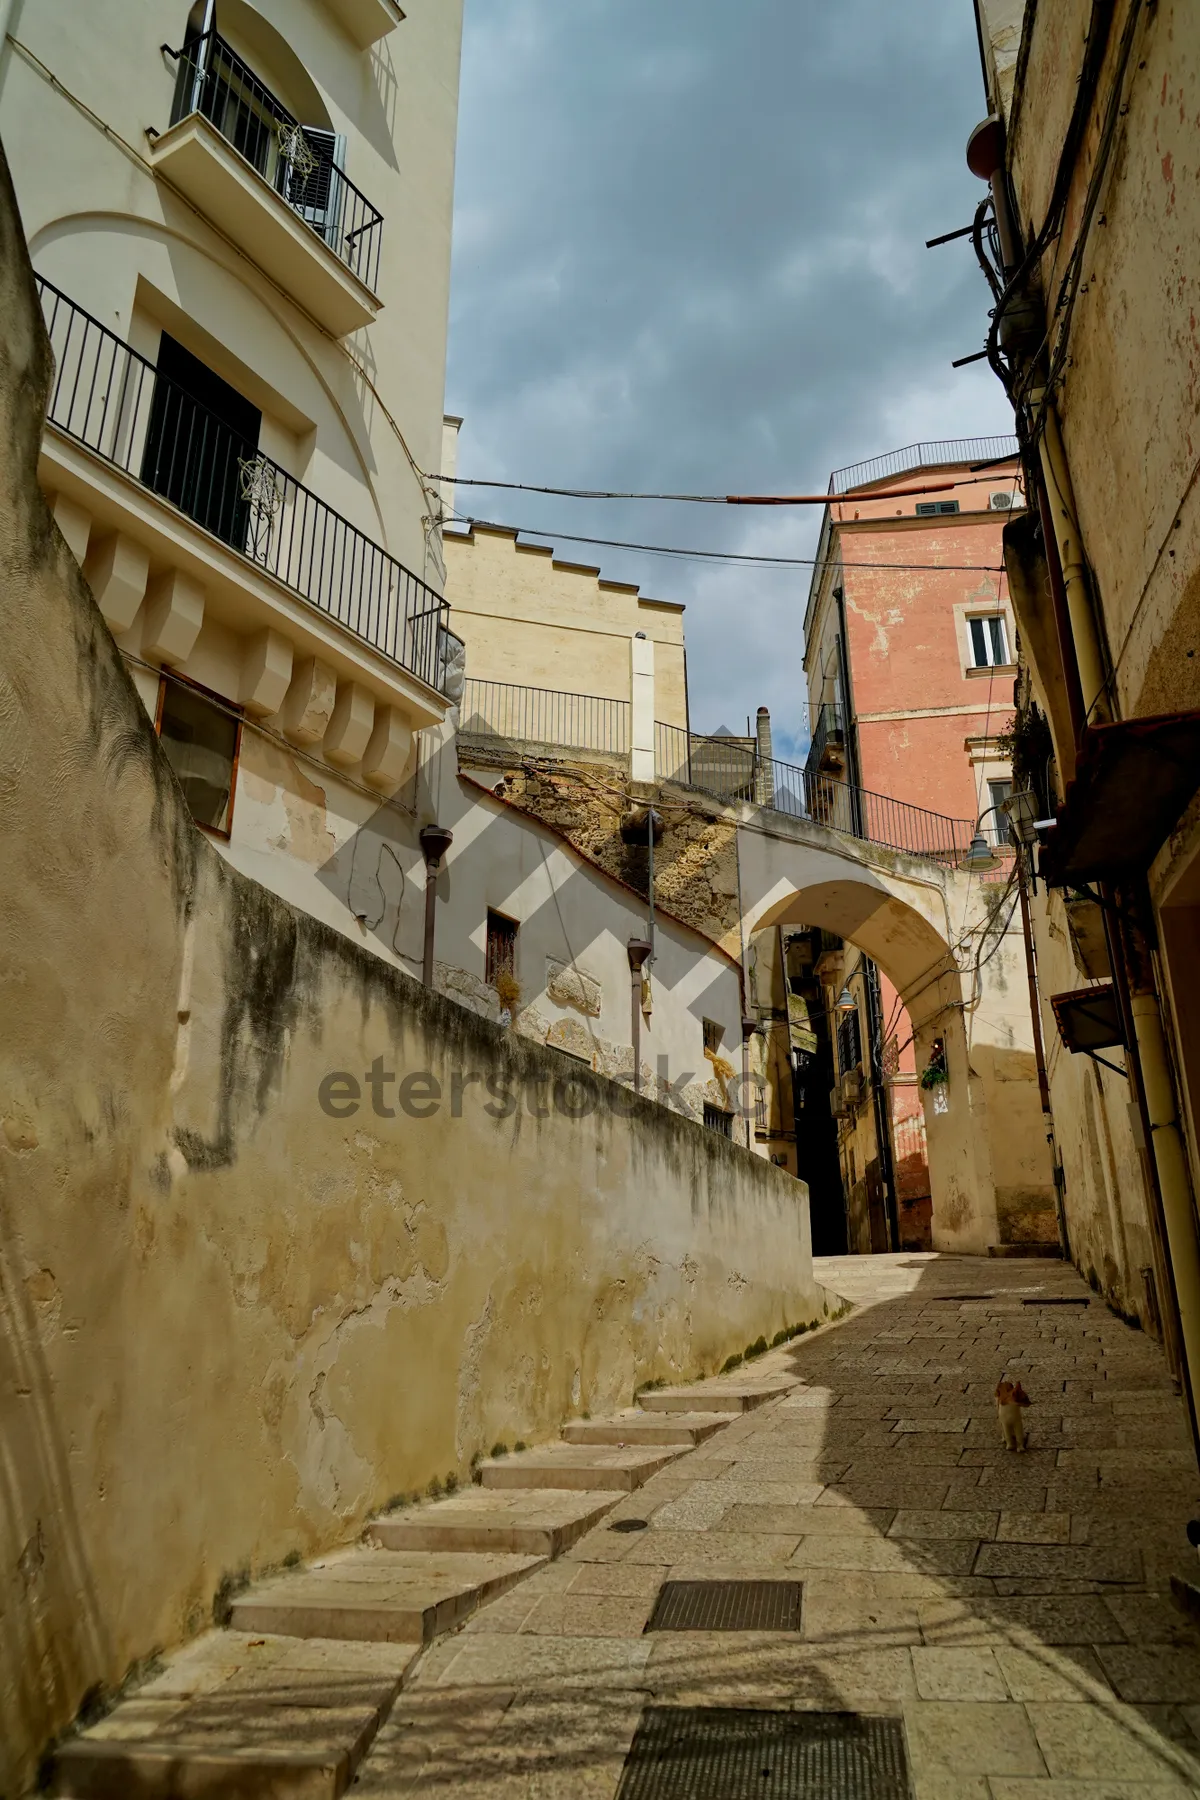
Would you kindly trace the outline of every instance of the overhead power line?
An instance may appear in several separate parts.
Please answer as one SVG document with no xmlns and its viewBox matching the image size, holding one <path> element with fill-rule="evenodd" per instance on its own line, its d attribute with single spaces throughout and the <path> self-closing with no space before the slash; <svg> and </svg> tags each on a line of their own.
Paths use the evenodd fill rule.
<svg viewBox="0 0 1200 1800">
<path fill-rule="evenodd" d="M 848 562 L 841 558 L 789 557 L 695 549 L 606 539 L 538 528 L 520 527 L 455 513 L 455 523 L 530 537 L 551 538 L 561 542 L 627 550 L 681 559 L 727 562 L 739 564 L 814 568 L 835 565 L 847 569 L 925 572 L 962 572 L 1003 574 L 1003 565 L 939 563 L 925 564 L 902 562 Z"/>
<path fill-rule="evenodd" d="M 986 477 L 968 476 L 949 481 L 885 490 L 871 489 L 832 493 L 773 496 L 751 495 L 712 495 L 660 492 L 588 490 L 440 474 L 425 477 L 429 483 L 443 483 L 452 488 L 480 487 L 586 500 L 620 500 L 665 501 L 711 505 L 778 506 L 842 504 L 853 501 L 879 501 L 948 491 L 956 487 L 980 484 Z"/>
</svg>

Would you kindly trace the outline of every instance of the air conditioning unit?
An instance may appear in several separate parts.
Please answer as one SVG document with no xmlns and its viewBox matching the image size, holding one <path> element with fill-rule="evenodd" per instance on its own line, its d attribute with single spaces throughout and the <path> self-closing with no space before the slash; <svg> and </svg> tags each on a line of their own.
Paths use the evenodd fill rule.
<svg viewBox="0 0 1200 1800">
<path fill-rule="evenodd" d="M 841 1083 L 832 1089 L 830 1093 L 830 1104 L 831 1112 L 834 1118 L 844 1118 L 848 1116 L 849 1109 L 844 1099 Z"/>
<path fill-rule="evenodd" d="M 1012 511 L 1017 504 L 1019 498 L 1014 491 L 995 491 L 990 494 L 989 503 L 991 509 L 999 511 Z"/>
<path fill-rule="evenodd" d="M 841 1079 L 841 1089 L 845 1105 L 848 1109 L 860 1103 L 864 1093 L 864 1078 L 861 1070 L 854 1070 L 844 1073 Z"/>
</svg>

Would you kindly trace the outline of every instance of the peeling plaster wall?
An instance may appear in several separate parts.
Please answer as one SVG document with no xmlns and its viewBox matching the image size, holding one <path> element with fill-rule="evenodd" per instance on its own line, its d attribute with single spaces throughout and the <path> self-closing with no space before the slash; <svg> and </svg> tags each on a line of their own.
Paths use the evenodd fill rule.
<svg viewBox="0 0 1200 1800">
<path fill-rule="evenodd" d="M 0 188 L 0 646 L 0 1011 L 0 1714 L 0 1792 L 21 1789 L 47 1739 L 69 1722 L 89 1688 L 119 1682 L 131 1662 L 200 1628 L 223 1578 L 349 1538 L 373 1506 L 466 1466 L 493 1438 L 551 1437 L 566 1414 L 626 1403 L 638 1380 L 711 1371 L 734 1349 L 822 1310 L 812 1276 L 805 1191 L 791 1179 L 702 1129 L 413 985 L 382 960 L 238 873 L 194 828 L 129 676 L 34 482 L 48 359 L 10 190 Z M 323 1077 L 340 1069 L 362 1078 L 376 1056 L 399 1073 L 429 1070 L 445 1096 L 433 1117 L 376 1115 L 366 1086 L 354 1116 L 331 1117 L 317 1099 Z M 489 1117 L 478 1082 L 453 1098 L 456 1071 L 517 1085 L 523 1104 L 510 1118 Z M 547 1105 L 558 1078 L 595 1111 L 575 1120 Z"/>
</svg>

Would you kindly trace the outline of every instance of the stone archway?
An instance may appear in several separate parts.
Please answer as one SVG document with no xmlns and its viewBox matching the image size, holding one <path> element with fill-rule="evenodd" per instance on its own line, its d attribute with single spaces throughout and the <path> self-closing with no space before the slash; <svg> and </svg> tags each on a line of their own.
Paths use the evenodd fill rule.
<svg viewBox="0 0 1200 1800">
<path fill-rule="evenodd" d="M 810 823 L 748 811 L 739 823 L 738 844 L 745 933 L 777 925 L 822 926 L 865 951 L 894 985 L 913 1023 L 918 1068 L 927 1062 L 935 1037 L 944 1039 L 949 1075 L 942 1112 L 925 1103 L 935 1249 L 980 1255 L 1031 1244 L 1029 1219 L 1037 1219 L 1037 1241 L 1056 1242 L 1053 1176 L 1039 1098 L 1020 929 L 996 901 L 1002 890 L 931 862 L 876 848 Z"/>
</svg>

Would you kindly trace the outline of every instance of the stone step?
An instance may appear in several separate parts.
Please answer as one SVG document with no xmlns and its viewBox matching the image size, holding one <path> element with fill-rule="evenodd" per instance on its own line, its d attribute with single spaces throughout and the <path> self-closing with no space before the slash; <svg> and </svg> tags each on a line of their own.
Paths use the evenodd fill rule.
<svg viewBox="0 0 1200 1800">
<path fill-rule="evenodd" d="M 564 1441 L 571 1444 L 612 1445 L 676 1445 L 688 1448 L 695 1447 L 725 1427 L 736 1415 L 711 1412 L 671 1413 L 628 1412 L 606 1419 L 572 1421 L 561 1431 Z"/>
<path fill-rule="evenodd" d="M 364 1644 L 250 1635 L 232 1632 L 208 1633 L 172 1659 L 167 1669 L 91 1729 L 60 1747 L 53 1761 L 53 1793 L 73 1800 L 263 1800 L 337 1800 L 348 1788 L 419 1649 L 418 1645 Z"/>
<path fill-rule="evenodd" d="M 479 1472 L 484 1490 L 569 1490 L 595 1493 L 607 1491 L 630 1493 L 684 1452 L 685 1446 L 658 1445 L 642 1446 L 559 1444 L 482 1463 Z"/>
<path fill-rule="evenodd" d="M 720 1379 L 701 1384 L 645 1390 L 637 1397 L 639 1407 L 650 1412 L 686 1413 L 711 1411 L 736 1414 L 749 1411 L 799 1386 L 796 1378 L 787 1375 Z"/>
<path fill-rule="evenodd" d="M 474 1488 L 444 1501 L 383 1516 L 369 1526 L 369 1538 L 388 1550 L 485 1552 L 554 1558 L 561 1554 L 619 1502 L 620 1492 L 577 1492 L 558 1490 L 511 1491 Z"/>
<path fill-rule="evenodd" d="M 498 1596 L 544 1563 L 544 1556 L 389 1550 L 370 1547 L 334 1555 L 289 1575 L 260 1584 L 234 1600 L 230 1623 L 240 1631 L 327 1639 L 416 1643 L 427 1642 L 461 1622 L 482 1603 Z"/>
</svg>

